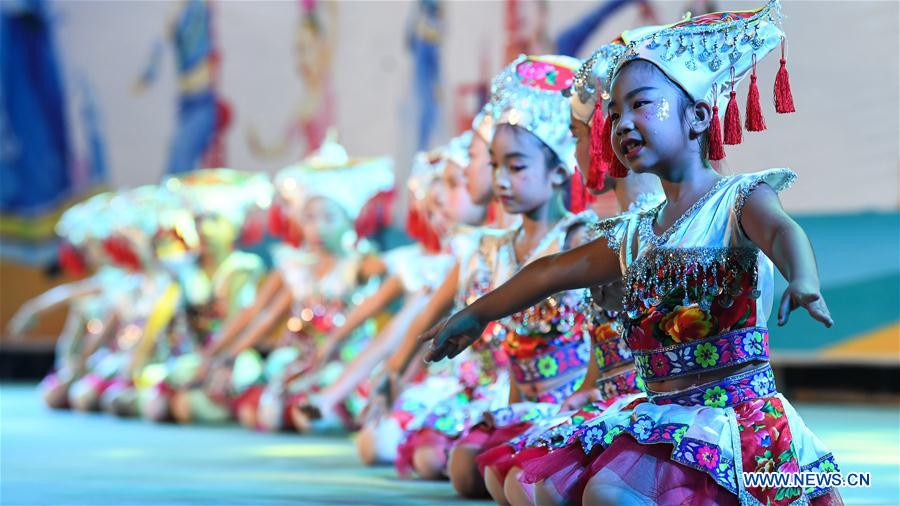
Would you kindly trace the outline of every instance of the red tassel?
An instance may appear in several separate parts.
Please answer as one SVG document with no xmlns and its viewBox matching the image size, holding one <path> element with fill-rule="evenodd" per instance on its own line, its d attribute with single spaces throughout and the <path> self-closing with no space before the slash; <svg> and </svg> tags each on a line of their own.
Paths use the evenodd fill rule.
<svg viewBox="0 0 900 506">
<path fill-rule="evenodd" d="M 421 221 L 419 213 L 415 207 L 415 203 L 411 202 L 408 212 L 407 219 L 406 230 L 408 235 L 415 240 L 419 241 L 422 239 L 421 232 Z"/>
<path fill-rule="evenodd" d="M 257 244 L 262 241 L 265 234 L 265 219 L 261 211 L 249 213 L 242 228 L 239 241 L 242 246 L 249 247 Z"/>
<path fill-rule="evenodd" d="M 282 238 L 286 232 L 284 216 L 283 214 L 281 205 L 277 202 L 273 202 L 268 211 L 268 226 L 270 234 L 276 237 Z"/>
<path fill-rule="evenodd" d="M 587 176 L 587 187 L 594 190 L 602 190 L 605 184 L 605 176 L 608 169 L 608 165 L 605 161 L 605 146 L 609 144 L 609 139 L 611 132 L 611 122 L 605 120 L 602 111 L 602 101 L 598 100 L 593 115 L 591 128 L 590 151 L 590 164 Z"/>
<path fill-rule="evenodd" d="M 570 203 L 569 208 L 572 213 L 579 213 L 585 210 L 587 202 L 587 189 L 584 185 L 580 172 L 576 172 L 571 178 L 570 199 Z"/>
<path fill-rule="evenodd" d="M 795 108 L 790 85 L 788 72 L 786 68 L 785 49 L 785 41 L 782 37 L 782 56 L 780 62 L 780 67 L 776 75 L 774 90 L 774 99 L 776 112 L 782 114 L 795 112 Z"/>
<path fill-rule="evenodd" d="M 766 129 L 764 118 L 761 110 L 760 97 L 757 83 L 756 66 L 756 56 L 753 54 L 753 70 L 750 79 L 750 84 L 747 98 L 745 126 L 746 130 L 752 132 L 762 131 Z"/>
<path fill-rule="evenodd" d="M 602 159 L 610 175 L 617 178 L 623 178 L 627 176 L 628 170 L 621 162 L 616 155 L 612 145 L 612 130 L 611 122 L 607 119 L 604 130 L 603 139 L 603 154 Z"/>
<path fill-rule="evenodd" d="M 62 268 L 69 276 L 77 278 L 84 277 L 87 273 L 87 266 L 83 257 L 73 245 L 63 240 L 59 247 L 59 263 Z"/>
<path fill-rule="evenodd" d="M 718 114 L 719 109 L 717 105 L 714 105 L 712 113 L 712 120 L 709 128 L 708 151 L 708 156 L 709 160 L 720 160 L 725 158 L 725 154 L 723 144 L 722 131 Z"/>
<path fill-rule="evenodd" d="M 295 248 L 299 248 L 302 244 L 302 234 L 300 229 L 293 220 L 287 220 L 285 225 L 284 240 L 286 243 Z"/>
<path fill-rule="evenodd" d="M 383 228 L 390 225 L 392 217 L 390 211 L 395 194 L 393 189 L 376 193 L 363 207 L 355 223 L 355 230 L 359 238 L 368 238 L 374 236 Z"/>
<path fill-rule="evenodd" d="M 628 169 L 614 154 L 613 156 L 614 160 L 611 166 L 610 173 L 611 176 L 617 178 L 625 178 L 628 174 Z"/>
<path fill-rule="evenodd" d="M 742 140 L 742 133 L 739 109 L 736 100 L 736 92 L 731 90 L 729 102 L 727 106 L 724 121 L 724 144 L 731 145 L 741 144 Z"/>
<path fill-rule="evenodd" d="M 734 69 L 733 66 L 731 70 L 732 78 L 732 84 L 729 101 L 726 108 L 724 123 L 724 144 L 731 145 L 736 145 L 742 143 L 742 135 L 740 114 L 736 98 L 736 93 L 734 90 Z"/>
<path fill-rule="evenodd" d="M 497 213 L 498 215 L 497 206 L 498 206 L 497 202 L 492 199 L 489 203 L 487 209 L 487 214 L 485 220 L 485 225 L 495 225 L 498 218 Z"/>
</svg>

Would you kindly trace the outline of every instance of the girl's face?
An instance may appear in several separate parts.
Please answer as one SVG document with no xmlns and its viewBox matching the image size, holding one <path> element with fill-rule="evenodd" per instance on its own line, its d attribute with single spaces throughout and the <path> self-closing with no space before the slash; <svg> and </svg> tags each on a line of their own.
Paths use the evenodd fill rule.
<svg viewBox="0 0 900 506">
<path fill-rule="evenodd" d="M 452 223 L 447 218 L 446 210 L 448 201 L 448 194 L 447 189 L 440 179 L 435 179 L 430 182 L 426 191 L 424 199 L 418 204 L 432 230 L 440 236 L 448 232 Z"/>
<path fill-rule="evenodd" d="M 590 156 L 591 130 L 590 126 L 570 115 L 570 130 L 576 141 L 576 148 L 575 157 L 576 155 L 577 168 L 583 177 L 584 182 L 588 180 L 588 172 L 590 169 Z"/>
<path fill-rule="evenodd" d="M 561 167 L 548 167 L 547 156 L 542 142 L 531 133 L 518 127 L 507 125 L 503 125 L 496 130 L 491 147 L 491 163 L 493 170 L 493 194 L 499 198 L 506 212 L 513 214 L 525 214 L 537 209 L 551 200 L 557 187 L 565 182 L 565 175 Z"/>
<path fill-rule="evenodd" d="M 679 110 L 685 102 L 684 93 L 658 69 L 648 62 L 638 61 L 626 65 L 614 80 L 612 87 L 612 97 L 609 107 L 609 119 L 612 123 L 612 145 L 615 153 L 625 166 L 638 173 L 649 172 L 657 174 L 691 152 L 690 145 L 699 143 L 692 137 L 690 129 L 684 120 L 687 110 Z"/>
<path fill-rule="evenodd" d="M 342 247 L 342 240 L 346 232 L 350 230 L 351 222 L 342 208 L 330 199 L 322 197 L 316 197 L 311 199 L 304 205 L 299 218 L 299 224 L 305 246 L 315 251 L 327 251 L 333 253 L 339 252 Z"/>
<path fill-rule="evenodd" d="M 480 136 L 476 134 L 473 137 L 468 150 L 470 159 L 468 166 L 464 169 L 464 177 L 466 184 L 466 188 L 469 193 L 472 202 L 477 205 L 484 206 L 488 205 L 492 197 L 492 189 L 491 162 L 488 143 Z"/>
<path fill-rule="evenodd" d="M 440 186 L 443 194 L 444 204 L 441 209 L 444 219 L 450 224 L 478 225 L 483 221 L 486 211 L 484 205 L 478 205 L 474 203 L 467 189 L 467 180 L 464 173 L 464 168 L 452 162 L 447 162 Z"/>
</svg>

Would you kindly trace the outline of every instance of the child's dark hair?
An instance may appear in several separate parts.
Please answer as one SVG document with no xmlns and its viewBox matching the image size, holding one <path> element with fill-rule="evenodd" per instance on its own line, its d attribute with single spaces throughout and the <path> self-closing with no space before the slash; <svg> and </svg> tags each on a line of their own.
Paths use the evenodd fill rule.
<svg viewBox="0 0 900 506">
<path fill-rule="evenodd" d="M 656 73 L 661 76 L 671 85 L 679 91 L 678 103 L 677 111 L 682 122 L 688 122 L 684 111 L 688 108 L 693 106 L 695 102 L 685 90 L 677 83 L 673 81 L 660 69 L 650 61 L 638 59 L 628 61 L 615 71 L 613 78 L 617 77 L 626 67 L 639 67 Z M 709 128 L 698 137 L 701 149 L 701 153 L 704 161 L 708 161 L 708 150 Z"/>
</svg>

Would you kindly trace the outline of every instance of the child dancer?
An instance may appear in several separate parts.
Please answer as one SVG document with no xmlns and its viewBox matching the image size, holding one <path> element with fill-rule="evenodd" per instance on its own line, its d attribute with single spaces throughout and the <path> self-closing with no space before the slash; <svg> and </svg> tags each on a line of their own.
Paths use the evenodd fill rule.
<svg viewBox="0 0 900 506">
<path fill-rule="evenodd" d="M 173 204 L 173 198 L 155 186 L 144 186 L 115 195 L 109 204 L 107 211 L 109 230 L 103 242 L 105 253 L 127 273 L 117 282 L 114 306 L 117 322 L 114 329 L 92 348 L 87 362 L 88 372 L 69 389 L 70 404 L 77 409 L 92 410 L 101 407 L 110 412 L 132 415 L 137 414 L 137 402 L 132 385 L 135 373 L 142 367 L 153 344 L 163 328 L 156 325 L 157 321 L 169 322 L 168 318 L 152 318 L 159 301 L 164 300 L 172 280 L 153 258 L 151 243 L 157 224 L 155 217 L 162 208 Z"/>
<path fill-rule="evenodd" d="M 592 338 L 591 362 L 581 387 L 562 403 L 560 413 L 534 421 L 534 425 L 523 434 L 483 452 L 477 459 L 482 470 L 489 493 L 500 504 L 523 504 L 534 501 L 533 485 L 520 481 L 522 469 L 559 472 L 558 460 L 547 462 L 543 459 L 551 445 L 559 445 L 576 425 L 597 415 L 619 397 L 639 391 L 631 354 L 620 335 L 620 325 L 615 321 L 616 313 L 605 308 L 619 308 L 622 303 L 613 299 L 622 293 L 618 286 L 592 287 L 592 302 L 585 309 L 586 329 Z M 592 162 L 590 148 L 597 145 L 603 127 L 593 129 L 588 125 L 594 117 L 602 121 L 604 97 L 609 98 L 608 74 L 610 62 L 625 50 L 625 46 L 618 41 L 602 47 L 583 63 L 576 73 L 573 86 L 563 93 L 569 95 L 572 112 L 570 128 L 576 140 L 576 158 L 581 176 L 589 183 L 588 188 L 593 192 L 605 191 L 612 186 L 607 164 Z M 614 186 L 617 198 L 627 212 L 639 210 L 649 203 L 656 204 L 663 198 L 658 178 L 649 174 L 624 178 Z"/>
<path fill-rule="evenodd" d="M 489 214 L 487 206 L 475 204 L 475 197 L 484 194 L 485 188 L 470 185 L 467 175 L 471 173 L 473 165 L 485 163 L 477 158 L 468 156 L 473 152 L 472 143 L 478 142 L 478 135 L 467 132 L 449 143 L 445 155 L 447 162 L 443 169 L 443 177 L 436 188 L 442 188 L 440 201 L 441 221 L 454 224 L 450 230 L 436 234 L 431 226 L 416 232 L 420 219 L 410 214 L 413 235 L 439 238 L 442 250 L 452 255 L 454 263 L 448 274 L 430 296 L 427 304 L 410 326 L 399 349 L 386 361 L 383 373 L 375 378 L 363 426 L 356 443 L 361 458 L 365 464 L 392 463 L 397 459 L 397 447 L 409 423 L 419 415 L 430 411 L 433 406 L 453 392 L 461 393 L 463 389 L 453 369 L 442 365 L 430 366 L 423 376 L 408 366 L 418 347 L 417 335 L 432 325 L 449 310 L 460 290 L 468 286 L 470 258 L 476 253 L 484 228 L 468 226 L 484 223 Z M 482 123 L 480 118 L 473 123 L 473 129 Z M 490 177 L 487 181 L 487 194 L 490 195 Z M 401 382 L 403 386 L 403 392 L 397 396 Z M 489 173 L 489 166 L 484 170 Z"/>
<path fill-rule="evenodd" d="M 113 196 L 109 193 L 101 193 L 64 211 L 55 229 L 61 241 L 59 261 L 66 273 L 75 277 L 88 277 L 55 287 L 23 304 L 10 321 L 9 330 L 12 337 L 18 337 L 30 327 L 41 313 L 63 305 L 68 305 L 68 315 L 57 342 L 53 371 L 45 377 L 40 386 L 43 399 L 50 408 L 61 409 L 69 407 L 68 396 L 69 386 L 86 373 L 86 360 L 101 338 L 114 324 L 112 305 L 113 295 L 122 275 L 119 269 L 110 265 L 102 250 L 104 222 L 100 217 Z"/>
<path fill-rule="evenodd" d="M 190 403 L 186 396 L 176 395 L 196 374 L 201 361 L 198 351 L 209 344 L 224 319 L 233 316 L 253 301 L 259 281 L 264 272 L 263 261 L 257 255 L 235 249 L 236 244 L 260 234 L 249 232 L 245 226 L 254 224 L 249 218 L 255 211 L 271 202 L 272 186 L 264 174 L 251 174 L 225 169 L 206 169 L 167 179 L 162 185 L 182 198 L 184 208 L 176 209 L 164 216 L 166 233 L 156 237 L 156 252 L 177 280 L 181 289 L 185 330 L 174 335 L 181 340 L 173 343 L 175 353 L 164 363 L 149 370 L 141 394 L 141 413 L 153 421 L 168 421 L 176 404 L 181 418 L 189 417 Z M 198 404 L 193 412 L 205 421 L 223 421 L 228 419 L 229 411 L 209 404 Z"/>
<path fill-rule="evenodd" d="M 494 188 L 508 212 L 522 215 L 522 225 L 495 237 L 483 239 L 475 276 L 489 285 L 503 280 L 522 265 L 542 255 L 568 247 L 582 222 L 566 212 L 562 202 L 562 190 L 574 170 L 574 142 L 568 131 L 569 107 L 559 90 L 570 85 L 577 62 L 565 57 L 523 57 L 515 61 L 498 77 L 492 104 L 496 128 L 492 144 L 492 161 L 495 168 Z M 511 389 L 510 400 L 517 401 L 522 395 L 529 401 L 546 400 L 569 395 L 583 375 L 587 360 L 587 348 L 581 332 L 581 322 L 571 318 L 570 307 L 581 302 L 579 294 L 568 294 L 507 323 L 497 332 L 508 331 L 511 336 L 504 349 L 515 356 L 515 362 L 543 363 L 546 374 L 540 375 L 536 368 L 526 383 Z M 448 427 L 442 421 L 453 420 L 458 413 L 450 410 L 435 410 L 445 414 L 424 422 L 408 439 L 413 441 L 420 440 L 412 453 L 412 460 L 420 474 L 436 476 L 446 463 L 446 435 L 429 442 L 423 435 L 433 433 L 443 435 Z M 473 459 L 483 441 L 464 439 L 462 444 L 457 444 L 450 459 L 450 474 L 456 488 L 466 495 L 478 494 L 480 477 L 471 479 L 478 472 Z M 555 346 L 564 346 L 571 351 L 560 361 L 545 352 Z M 500 422 L 497 426 L 511 426 L 520 419 L 511 415 L 508 423 Z M 480 416 L 472 416 L 468 423 L 479 421 Z"/>
<path fill-rule="evenodd" d="M 568 497 L 591 504 L 654 503 L 729 504 L 841 503 L 836 490 L 811 488 L 747 488 L 741 472 L 835 471 L 834 459 L 775 386 L 768 355 L 766 322 L 773 297 L 773 261 L 789 282 L 778 309 L 778 323 L 786 324 L 790 311 L 803 306 L 812 317 L 831 327 L 831 318 L 820 292 L 814 256 L 806 235 L 783 210 L 775 194 L 796 177 L 785 168 L 722 178 L 707 162 L 724 156 L 717 112 L 727 101 L 726 128 L 731 142 L 737 142 L 740 129 L 732 87 L 763 57 L 784 42 L 776 0 L 759 10 L 710 14 L 637 36 L 615 64 L 610 108 L 610 147 L 623 166 L 612 173 L 628 169 L 660 175 L 667 201 L 645 212 L 604 222 L 600 239 L 573 251 L 536 261 L 494 293 L 485 296 L 424 337 L 435 337 L 430 359 L 453 356 L 478 337 L 485 323 L 527 306 L 558 290 L 625 279 L 623 331 L 648 394 L 623 398 L 583 427 L 577 438 L 586 452 L 596 451 L 583 497 Z M 783 59 L 776 81 L 776 111 L 794 110 Z M 747 126 L 752 131 L 761 127 L 755 82 L 751 82 Z"/>
<path fill-rule="evenodd" d="M 484 219 L 485 209 L 472 203 L 465 189 L 461 172 L 467 161 L 465 152 L 472 134 L 467 134 L 451 141 L 446 147 L 434 152 L 417 155 L 409 183 L 411 200 L 408 227 L 410 235 L 418 240 L 417 244 L 394 249 L 383 255 L 390 275 L 383 285 L 396 277 L 406 293 L 403 306 L 386 327 L 347 368 L 339 379 L 316 395 L 297 413 L 296 424 L 305 425 L 303 418 L 319 418 L 370 376 L 372 368 L 387 357 L 390 351 L 398 345 L 414 320 L 421 312 L 453 266 L 455 258 L 470 255 L 476 245 L 471 233 L 463 229 Z M 417 403 L 407 398 L 407 409 L 421 410 L 435 395 L 437 384 L 430 381 L 431 390 L 427 393 L 422 391 Z"/>
<path fill-rule="evenodd" d="M 304 246 L 300 249 L 282 249 L 276 260 L 286 285 L 291 290 L 293 305 L 288 323 L 292 344 L 276 350 L 269 356 L 267 367 L 267 387 L 260 398 L 257 424 L 271 430 L 286 428 L 291 424 L 288 407 L 293 404 L 292 396 L 301 394 L 313 385 L 318 388 L 331 383 L 375 331 L 370 325 L 351 336 L 337 351 L 334 359 L 313 374 L 306 374 L 317 349 L 326 334 L 344 323 L 346 313 L 351 304 L 358 304 L 377 288 L 376 278 L 383 273 L 383 262 L 367 262 L 364 240 L 358 242 L 352 226 L 367 202 L 380 193 L 392 189 L 393 173 L 389 159 L 350 159 L 341 146 L 328 141 L 316 155 L 301 167 L 282 172 L 279 185 L 297 193 L 297 210 Z M 262 334 L 254 330 L 242 337 L 231 349 L 232 356 L 255 345 Z M 347 418 L 360 409 L 358 397 L 341 404 L 340 415 Z"/>
</svg>

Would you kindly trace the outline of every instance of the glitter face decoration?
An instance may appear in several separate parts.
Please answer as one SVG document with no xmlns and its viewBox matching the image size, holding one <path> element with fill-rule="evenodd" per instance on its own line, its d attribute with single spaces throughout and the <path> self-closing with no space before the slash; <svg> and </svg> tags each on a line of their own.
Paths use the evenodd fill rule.
<svg viewBox="0 0 900 506">
<path fill-rule="evenodd" d="M 670 103 L 666 98 L 662 98 L 656 105 L 655 115 L 658 120 L 662 122 L 668 119 L 670 115 Z"/>
</svg>

